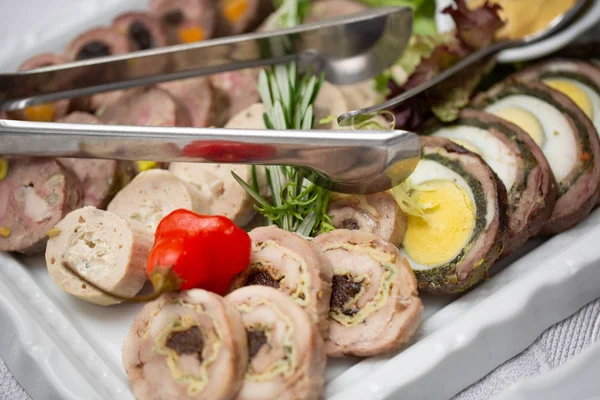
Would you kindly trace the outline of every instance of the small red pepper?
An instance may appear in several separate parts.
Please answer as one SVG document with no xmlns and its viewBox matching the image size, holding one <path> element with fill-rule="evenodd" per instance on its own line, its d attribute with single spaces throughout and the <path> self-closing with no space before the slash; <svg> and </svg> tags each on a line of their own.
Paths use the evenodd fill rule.
<svg viewBox="0 0 600 400">
<path fill-rule="evenodd" d="M 276 151 L 274 146 L 249 143 L 244 143 L 229 141 L 197 141 L 189 144 L 184 147 L 183 152 L 186 156 L 199 157 L 216 162 L 230 162 L 253 161 L 265 160 L 271 158 L 275 155 Z"/>
<path fill-rule="evenodd" d="M 248 234 L 224 216 L 214 216 L 198 215 L 189 210 L 179 209 L 164 217 L 156 229 L 155 242 L 147 261 L 146 272 L 156 291 L 163 292 L 201 288 L 220 294 L 224 294 L 234 276 L 243 271 L 248 266 L 251 250 L 251 240 Z"/>
</svg>

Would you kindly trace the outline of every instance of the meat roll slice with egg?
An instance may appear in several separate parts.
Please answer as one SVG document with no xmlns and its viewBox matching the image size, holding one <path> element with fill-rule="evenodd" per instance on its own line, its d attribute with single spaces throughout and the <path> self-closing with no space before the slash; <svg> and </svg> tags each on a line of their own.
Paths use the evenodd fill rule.
<svg viewBox="0 0 600 400">
<path fill-rule="evenodd" d="M 312 242 L 296 234 L 271 225 L 267 227 L 258 227 L 249 232 L 253 245 L 249 266 L 240 274 L 233 279 L 229 291 L 245 286 L 256 285 L 270 286 L 287 294 L 309 314 L 311 321 L 317 325 L 322 336 L 326 336 L 328 325 L 328 316 L 331 287 L 332 272 L 330 261 L 323 256 Z"/>
<path fill-rule="evenodd" d="M 219 30 L 219 34 L 223 36 L 236 35 L 248 32 L 254 31 L 261 23 L 273 10 L 273 3 L 269 0 L 218 0 L 219 13 L 221 18 Z"/>
<path fill-rule="evenodd" d="M 585 114 L 568 96 L 541 83 L 535 82 L 523 82 L 510 80 L 492 87 L 488 92 L 475 97 L 475 106 L 517 125 L 530 135 L 543 152 L 551 168 L 558 185 L 557 200 L 552 214 L 542 230 L 543 234 L 552 234 L 564 231 L 575 225 L 588 215 L 597 200 L 600 183 L 600 141 L 592 122 Z"/>
<path fill-rule="evenodd" d="M 0 251 L 13 251 L 30 254 L 43 252 L 47 241 L 47 232 L 51 229 L 68 213 L 81 206 L 83 195 L 82 185 L 76 175 L 56 160 L 47 158 L 15 158 L 9 157 L 4 159 L 8 164 L 8 171 L 4 179 L 0 179 Z"/>
<path fill-rule="evenodd" d="M 157 169 L 153 169 L 139 173 L 127 186 L 120 190 L 109 204 L 107 210 L 123 218 L 129 218 L 139 221 L 154 232 L 162 218 L 173 211 L 180 208 L 187 209 L 200 214 L 207 214 L 209 205 L 204 195 L 195 187 L 184 182 L 168 171 Z"/>
<path fill-rule="evenodd" d="M 133 297 L 141 290 L 146 281 L 146 261 L 154 240 L 152 233 L 149 229 L 137 221 L 122 218 L 112 213 L 91 207 L 84 207 L 70 213 L 56 225 L 52 232 L 46 248 L 46 264 L 53 281 L 67 293 L 92 303 L 105 306 L 121 303 L 121 299 L 108 295 L 102 291 L 125 297 Z M 102 290 L 96 288 L 80 279 L 71 269 L 76 270 L 78 274 Z"/>
<path fill-rule="evenodd" d="M 463 109 L 458 120 L 444 126 L 435 126 L 425 133 L 435 136 L 447 138 L 473 152 L 479 154 L 498 176 L 506 188 L 508 195 L 509 215 L 508 226 L 510 233 L 510 238 L 504 249 L 504 256 L 520 248 L 531 237 L 537 235 L 552 213 L 556 199 L 556 184 L 550 167 L 541 150 L 529 135 L 517 126 L 491 114 L 471 109 Z"/>
<path fill-rule="evenodd" d="M 73 171 L 79 178 L 83 185 L 84 192 L 83 205 L 95 207 L 100 209 L 105 208 L 113 196 L 131 180 L 135 173 L 134 167 L 132 163 L 125 161 L 96 159 L 70 158 L 59 158 L 59 161 Z M 56 122 L 83 124 L 102 124 L 100 120 L 91 114 L 82 112 L 74 112 Z"/>
<path fill-rule="evenodd" d="M 415 275 L 406 259 L 395 246 L 372 233 L 342 229 L 338 229 L 318 236 L 314 242 L 333 266 L 333 282 L 329 316 L 330 321 L 326 344 L 327 355 L 337 357 L 352 355 L 361 357 L 381 354 L 399 349 L 417 329 L 421 320 L 423 305 L 418 296 L 418 286 Z"/>
<path fill-rule="evenodd" d="M 152 15 L 140 12 L 130 12 L 118 16 L 113 22 L 113 28 L 120 33 L 128 37 L 134 50 L 146 50 L 165 46 L 167 45 L 166 38 L 163 28 L 159 20 Z"/>
<path fill-rule="evenodd" d="M 150 13 L 160 20 L 167 37 L 167 43 L 171 45 L 185 43 L 190 43 L 199 41 L 209 39 L 213 36 L 217 25 L 217 14 L 216 5 L 213 0 L 151 0 L 149 6 Z"/>
<path fill-rule="evenodd" d="M 389 192 L 384 192 L 370 195 L 340 195 L 334 194 L 329 204 L 327 213 L 331 218 L 333 225 L 339 229 L 359 230 L 375 234 L 397 246 L 401 244 L 405 233 L 407 220 L 405 215 Z"/>
<path fill-rule="evenodd" d="M 70 100 L 60 100 L 55 102 L 31 106 L 21 110 L 17 110 L 9 112 L 9 116 L 14 119 L 27 120 L 32 121 L 51 122 L 66 115 L 70 106 Z M 51 53 L 45 53 L 33 57 L 27 60 L 19 67 L 19 71 L 27 71 L 39 68 L 53 66 L 62 64 L 68 61 L 63 56 Z"/>
<path fill-rule="evenodd" d="M 122 361 L 135 396 L 139 400 L 177 399 L 182 400 L 228 400 L 234 398 L 241 386 L 247 369 L 248 353 L 246 334 L 241 315 L 234 306 L 218 295 L 198 288 L 182 292 L 165 294 L 145 306 L 135 320 L 124 342 L 122 350 Z"/>
<path fill-rule="evenodd" d="M 249 360 L 242 387 L 235 400 L 318 399 L 322 398 L 326 358 L 323 340 L 317 328 L 304 310 L 285 294 L 272 288 L 259 286 L 250 286 L 238 289 L 226 296 L 226 300 L 236 307 L 241 314 L 245 327 L 248 344 L 248 352 Z"/>
<path fill-rule="evenodd" d="M 423 136 L 421 140 L 422 146 L 422 156 L 415 170 L 409 178 L 411 198 L 421 211 L 408 215 L 406 232 L 401 250 L 408 260 L 418 280 L 420 289 L 435 294 L 445 294 L 461 292 L 483 279 L 492 265 L 499 257 L 508 239 L 507 196 L 505 186 L 481 157 L 445 138 Z"/>
</svg>

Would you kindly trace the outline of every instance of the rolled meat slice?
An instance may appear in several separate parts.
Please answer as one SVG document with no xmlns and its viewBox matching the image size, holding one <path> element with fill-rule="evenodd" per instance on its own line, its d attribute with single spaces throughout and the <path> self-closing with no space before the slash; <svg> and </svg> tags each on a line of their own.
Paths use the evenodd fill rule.
<svg viewBox="0 0 600 400">
<path fill-rule="evenodd" d="M 241 390 L 235 398 L 237 400 L 318 399 L 322 398 L 326 357 L 323 341 L 317 329 L 303 309 L 287 296 L 273 288 L 261 286 L 249 286 L 237 290 L 227 295 L 225 299 L 236 307 L 241 314 L 245 327 L 248 344 L 249 363 Z"/>
<path fill-rule="evenodd" d="M 74 174 L 55 159 L 41 158 L 4 158 L 8 163 L 8 173 L 0 182 L 0 251 L 13 251 L 30 254 L 43 252 L 47 238 L 46 234 L 51 229 L 68 213 L 81 206 L 83 195 L 82 184 Z"/>
<path fill-rule="evenodd" d="M 487 276 L 487 271 L 499 257 L 508 240 L 507 194 L 505 186 L 482 158 L 447 139 L 441 137 L 421 136 L 422 156 L 416 168 L 409 178 L 411 200 L 421 211 L 408 214 L 407 227 L 401 250 L 406 257 L 418 280 L 420 290 L 436 294 L 446 294 L 464 291 Z"/>
<path fill-rule="evenodd" d="M 224 127 L 230 129 L 266 129 L 263 116 L 265 109 L 264 105 L 261 103 L 255 103 L 237 113 L 226 123 Z"/>
<path fill-rule="evenodd" d="M 218 295 L 199 289 L 193 289 L 182 292 L 165 294 L 145 306 L 135 320 L 124 342 L 122 350 L 122 361 L 135 396 L 139 400 L 177 399 L 184 400 L 228 400 L 233 398 L 241 387 L 248 362 L 248 352 L 245 328 L 240 314 L 234 306 Z"/>
<path fill-rule="evenodd" d="M 338 86 L 342 93 L 346 101 L 349 110 L 354 110 L 379 104 L 385 100 L 385 95 L 376 89 L 375 83 L 373 79 L 372 79 L 354 84 Z"/>
<path fill-rule="evenodd" d="M 70 100 L 61 100 L 56 102 L 37 105 L 28 107 L 23 110 L 17 110 L 9 112 L 10 118 L 23 120 L 47 122 L 51 122 L 66 115 L 70 106 Z M 67 60 L 60 55 L 49 53 L 45 53 L 33 57 L 27 60 L 19 67 L 19 71 L 27 71 L 39 68 L 57 65 L 65 63 Z"/>
<path fill-rule="evenodd" d="M 112 213 L 87 206 L 71 212 L 55 226 L 47 245 L 45 257 L 48 270 L 54 282 L 66 292 L 88 302 L 105 306 L 121 303 L 120 299 L 108 295 L 86 283 L 74 274 L 70 269 L 74 269 L 87 280 L 107 292 L 126 297 L 133 297 L 141 290 L 147 280 L 145 266 L 154 238 L 150 230 L 137 221 L 122 218 Z"/>
<path fill-rule="evenodd" d="M 217 15 L 216 4 L 211 0 L 152 0 L 149 5 L 149 11 L 159 19 L 167 36 L 167 41 L 169 45 L 184 43 L 190 43 L 208 39 L 212 37 L 215 31 L 217 23 Z"/>
<path fill-rule="evenodd" d="M 219 29 L 220 36 L 236 35 L 249 32 L 254 31 L 273 10 L 273 3 L 269 0 L 219 0 L 218 4 L 221 21 Z"/>
<path fill-rule="evenodd" d="M 65 58 L 69 61 L 76 61 L 89 59 L 106 56 L 123 54 L 127 53 L 133 49 L 127 36 L 120 33 L 116 29 L 103 27 L 92 29 L 80 35 L 68 44 L 64 52 Z M 86 111 L 93 111 L 118 99 L 124 94 L 129 92 L 129 90 L 119 90 L 94 95 L 89 97 L 74 99 L 72 102 L 75 109 Z"/>
<path fill-rule="evenodd" d="M 325 342 L 328 355 L 333 357 L 350 356 L 373 356 L 397 350 L 408 340 L 420 324 L 423 306 L 418 296 L 417 280 L 408 262 L 395 246 L 372 233 L 342 229 L 338 229 L 318 236 L 314 241 L 331 263 L 333 270 L 333 283 L 329 315 L 330 321 L 328 334 Z"/>
<path fill-rule="evenodd" d="M 334 129 L 338 128 L 337 120 L 321 123 L 320 121 L 325 118 L 326 119 L 333 116 L 337 118 L 340 115 L 350 110 L 347 103 L 344 95 L 339 88 L 325 81 L 323 81 L 317 97 L 314 103 L 314 114 L 315 114 L 313 126 L 314 129 Z"/>
<path fill-rule="evenodd" d="M 320 21 L 333 18 L 340 16 L 348 15 L 365 11 L 369 8 L 366 5 L 356 1 L 348 0 L 326 0 L 324 1 L 318 1 L 312 2 L 309 12 L 306 18 L 305 23 Z"/>
<path fill-rule="evenodd" d="M 510 79 L 491 88 L 488 92 L 478 95 L 473 102 L 474 106 L 515 124 L 528 133 L 542 150 L 551 168 L 558 185 L 557 200 L 552 214 L 542 229 L 542 234 L 555 234 L 571 228 L 587 216 L 597 201 L 600 185 L 600 141 L 592 122 L 578 106 L 566 95 L 539 82 L 526 82 Z"/>
<path fill-rule="evenodd" d="M 168 93 L 162 89 L 154 88 L 147 89 L 137 89 L 129 92 L 120 97 L 117 101 L 99 109 L 96 115 L 103 121 L 108 124 L 127 125 L 150 126 L 163 126 L 167 127 L 178 126 L 191 126 L 190 116 L 185 108 Z"/>
<path fill-rule="evenodd" d="M 330 263 L 318 250 L 312 242 L 296 234 L 271 225 L 272 226 L 256 228 L 249 232 L 253 245 L 251 257 L 248 268 L 233 279 L 229 291 L 245 286 L 256 285 L 270 286 L 287 294 L 306 311 L 323 336 L 327 334 L 329 304 L 331 289 L 332 272 Z"/>
<path fill-rule="evenodd" d="M 233 71 L 208 76 L 212 86 L 227 100 L 228 104 L 227 111 L 223 110 L 227 121 L 236 115 L 241 111 L 260 101 L 260 97 L 258 91 L 258 73 L 259 69 L 244 69 L 246 70 Z"/>
<path fill-rule="evenodd" d="M 131 43 L 131 47 L 136 50 L 144 50 L 166 46 L 167 44 L 166 38 L 161 22 L 152 15 L 140 12 L 130 12 L 118 16 L 113 22 L 113 28 L 124 36 L 128 37 Z"/>
<path fill-rule="evenodd" d="M 191 118 L 191 126 L 197 127 L 220 126 L 225 123 L 226 114 L 222 112 L 223 108 L 227 107 L 227 100 L 222 93 L 215 90 L 211 86 L 208 78 L 204 77 L 198 77 L 181 80 L 167 82 L 159 84 L 158 87 L 166 91 L 184 107 Z"/>
<path fill-rule="evenodd" d="M 107 210 L 123 218 L 130 218 L 140 222 L 154 232 L 161 219 L 174 210 L 182 208 L 190 210 L 200 214 L 208 214 L 210 204 L 205 197 L 197 188 L 184 182 L 168 171 L 156 169 L 152 169 L 139 174 L 115 196 L 108 206 Z"/>
<path fill-rule="evenodd" d="M 471 109 L 464 109 L 460 114 L 459 119 L 445 126 L 435 126 L 423 133 L 447 138 L 473 152 L 478 153 L 494 171 L 506 187 L 508 195 L 509 215 L 508 226 L 510 233 L 510 238 L 503 251 L 503 257 L 516 250 L 530 238 L 538 234 L 550 216 L 555 205 L 557 188 L 550 166 L 543 153 L 530 136 L 517 126 L 491 114 Z"/>
<path fill-rule="evenodd" d="M 327 213 L 331 218 L 333 225 L 339 229 L 358 230 L 375 234 L 397 246 L 401 245 L 406 230 L 407 218 L 396 202 L 391 193 L 386 192 L 369 195 L 337 195 L 333 197 L 329 204 Z"/>
<path fill-rule="evenodd" d="M 135 169 L 131 162 L 125 161 L 94 159 L 64 158 L 57 159 L 76 174 L 82 183 L 84 192 L 83 201 L 83 206 L 90 206 L 102 209 L 106 207 L 111 198 L 132 179 L 135 174 Z M 67 123 L 96 124 L 103 123 L 91 114 L 80 112 L 74 112 L 57 121 Z"/>
</svg>

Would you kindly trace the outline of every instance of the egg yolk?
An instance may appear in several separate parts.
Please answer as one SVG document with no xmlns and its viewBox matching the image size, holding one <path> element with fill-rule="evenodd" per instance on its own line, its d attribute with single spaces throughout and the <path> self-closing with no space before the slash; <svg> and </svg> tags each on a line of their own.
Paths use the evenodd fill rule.
<svg viewBox="0 0 600 400">
<path fill-rule="evenodd" d="M 205 38 L 205 34 L 203 29 L 199 27 L 189 27 L 185 28 L 179 28 L 177 31 L 178 38 L 180 42 L 185 43 L 191 43 L 200 41 Z"/>
<path fill-rule="evenodd" d="M 544 83 L 554 89 L 561 92 L 566 95 L 591 119 L 593 119 L 593 106 L 591 100 L 584 90 L 572 82 L 562 79 L 549 79 L 544 81 Z"/>
<path fill-rule="evenodd" d="M 542 126 L 539 120 L 530 112 L 524 109 L 515 107 L 511 107 L 493 111 L 492 113 L 497 116 L 518 126 L 530 135 L 538 146 L 542 147 L 545 141 L 545 134 Z"/>
<path fill-rule="evenodd" d="M 232 22 L 236 22 L 243 16 L 246 11 L 248 4 L 248 0 L 227 0 L 224 10 L 224 14 L 228 21 Z"/>
<path fill-rule="evenodd" d="M 425 205 L 435 204 L 435 206 L 425 209 L 425 218 L 409 215 L 407 221 L 407 229 L 403 243 L 403 247 L 407 255 L 417 263 L 427 266 L 436 266 L 452 260 L 466 245 L 473 229 L 475 218 L 475 209 L 473 200 L 464 188 L 451 181 L 441 180 L 433 180 L 425 183 L 427 190 L 415 191 L 411 197 L 420 204 Z"/>
<path fill-rule="evenodd" d="M 54 120 L 56 109 L 56 105 L 49 103 L 51 104 L 44 104 L 27 107 L 24 111 L 26 117 L 28 121 L 47 122 L 51 122 Z"/>
<path fill-rule="evenodd" d="M 474 145 L 470 142 L 466 140 L 455 138 L 450 139 L 455 143 L 474 153 L 481 155 L 481 153 L 479 149 Z"/>
</svg>

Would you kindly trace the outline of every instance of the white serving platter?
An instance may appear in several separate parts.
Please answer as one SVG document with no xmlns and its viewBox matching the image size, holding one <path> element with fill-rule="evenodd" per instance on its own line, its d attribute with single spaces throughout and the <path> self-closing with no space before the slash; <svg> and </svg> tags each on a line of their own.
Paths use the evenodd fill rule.
<svg viewBox="0 0 600 400">
<path fill-rule="evenodd" d="M 588 302 L 600 296 L 600 249 L 596 243 L 600 233 L 600 210 L 596 212 L 576 228 L 546 241 L 532 241 L 516 255 L 495 266 L 492 272 L 494 278 L 461 297 L 423 297 L 425 308 L 424 321 L 411 343 L 399 353 L 365 360 L 351 359 L 329 361 L 326 376 L 326 399 L 379 399 L 400 397 L 410 399 L 447 399 L 530 345 L 543 330 L 568 316 Z M 106 308 L 85 303 L 64 293 L 51 281 L 42 258 L 16 258 L 0 253 L 0 354 L 23 387 L 36 399 L 133 399 L 126 376 L 121 364 L 121 344 L 141 305 L 127 304 Z M 126 10 L 143 9 L 147 1 L 89 0 L 53 0 L 51 4 L 43 0 L 23 0 L 2 6 L 0 18 L 0 71 L 12 71 L 26 58 L 43 51 L 59 51 L 76 34 L 94 26 L 106 24 L 117 14 Z"/>
</svg>

